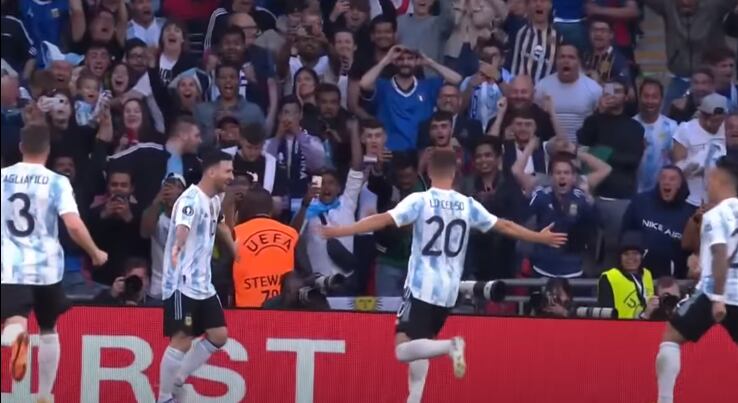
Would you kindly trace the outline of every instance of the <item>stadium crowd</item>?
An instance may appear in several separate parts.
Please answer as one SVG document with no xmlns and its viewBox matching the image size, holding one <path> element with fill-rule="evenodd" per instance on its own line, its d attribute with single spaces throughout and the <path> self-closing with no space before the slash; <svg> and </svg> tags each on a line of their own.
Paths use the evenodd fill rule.
<svg viewBox="0 0 738 403">
<path fill-rule="evenodd" d="M 540 230 L 552 223 L 555 231 L 568 233 L 568 243 L 561 249 L 518 243 L 495 233 L 471 234 L 464 278 L 482 281 L 513 277 L 599 278 L 598 303 L 618 308 L 621 317 L 651 317 L 665 295 L 679 296 L 673 279 L 698 278 L 699 221 L 704 211 L 705 173 L 721 155 L 738 155 L 738 87 L 735 80 L 736 52 L 726 45 L 726 36 L 738 36 L 738 7 L 735 0 L 8 0 L 2 0 L 2 167 L 18 163 L 20 130 L 29 122 L 46 122 L 53 137 L 48 167 L 70 178 L 81 213 L 96 243 L 110 255 L 106 265 L 93 269 L 62 229 L 60 237 L 65 248 L 64 288 L 71 295 L 93 297 L 97 303 L 155 305 L 160 301 L 163 252 L 174 200 L 200 177 L 198 154 L 213 147 L 232 153 L 235 179 L 226 195 L 224 220 L 233 228 L 239 252 L 237 260 L 220 249 L 212 263 L 213 279 L 224 305 L 322 308 L 304 293 L 305 286 L 328 280 L 337 295 L 401 296 L 413 233 L 401 227 L 327 242 L 320 234 L 321 226 L 347 224 L 374 213 L 387 211 L 412 192 L 426 189 L 429 149 L 452 149 L 458 156 L 457 190 L 479 201 L 493 214 Z M 644 5 L 664 19 L 669 83 L 642 75 L 634 57 Z M 567 282 L 556 280 L 563 295 L 553 292 L 553 315 L 570 299 Z"/>
</svg>

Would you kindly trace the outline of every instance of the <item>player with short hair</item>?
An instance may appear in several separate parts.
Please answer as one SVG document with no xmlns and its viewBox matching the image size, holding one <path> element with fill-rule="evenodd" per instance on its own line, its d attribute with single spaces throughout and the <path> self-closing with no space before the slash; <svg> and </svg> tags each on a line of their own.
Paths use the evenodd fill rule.
<svg viewBox="0 0 738 403">
<path fill-rule="evenodd" d="M 107 254 L 96 246 L 79 214 L 72 187 L 67 177 L 45 168 L 50 149 L 50 136 L 48 127 L 34 124 L 22 129 L 20 146 L 23 161 L 2 170 L 2 203 L 1 207 L 2 271 L 1 289 L 2 299 L 2 345 L 11 345 L 10 373 L 13 379 L 18 382 L 25 377 L 29 358 L 29 337 L 27 330 L 28 315 L 33 309 L 40 329 L 40 343 L 38 353 L 38 402 L 50 402 L 59 362 L 60 346 L 56 326 L 57 319 L 72 306 L 61 284 L 64 271 L 64 251 L 58 240 L 58 222 L 60 216 L 70 236 L 90 257 L 95 267 L 107 262 Z"/>
<path fill-rule="evenodd" d="M 221 213 L 222 194 L 233 179 L 232 157 L 223 151 L 214 151 L 205 155 L 202 162 L 203 176 L 198 185 L 192 185 L 182 193 L 173 206 L 171 222 L 165 247 L 162 280 L 162 297 L 164 301 L 164 335 L 170 338 L 170 342 L 162 357 L 160 368 L 160 385 L 158 402 L 174 402 L 183 400 L 183 387 L 187 377 L 206 362 L 212 354 L 225 344 L 228 337 L 223 309 L 211 280 L 211 259 L 216 236 L 233 254 L 235 250 L 230 229 L 224 222 Z M 193 338 L 205 333 L 204 337 L 192 347 Z"/>
<path fill-rule="evenodd" d="M 672 403 L 675 383 L 680 370 L 680 346 L 687 341 L 696 342 L 715 324 L 720 323 L 727 330 L 734 342 L 738 343 L 738 166 L 738 160 L 725 156 L 718 159 L 713 169 L 709 171 L 707 179 L 707 189 L 708 203 L 714 205 L 702 218 L 699 259 L 701 270 L 700 280 L 696 287 L 696 292 L 687 300 L 681 302 L 666 327 L 656 360 L 659 403 Z"/>
<path fill-rule="evenodd" d="M 459 336 L 449 340 L 433 340 L 442 328 L 450 310 L 456 304 L 470 230 L 477 229 L 485 232 L 493 229 L 503 234 L 526 241 L 546 244 L 556 247 L 566 243 L 566 234 L 552 233 L 549 226 L 540 232 L 533 232 L 508 220 L 500 219 L 491 214 L 477 201 L 454 191 L 452 186 L 457 168 L 456 154 L 449 150 L 433 150 L 429 159 L 428 173 L 433 185 L 428 191 L 414 193 L 406 197 L 393 209 L 385 213 L 372 215 L 356 223 L 341 227 L 325 227 L 322 234 L 326 237 L 340 237 L 375 231 L 390 225 L 401 226 L 413 224 L 413 241 L 405 287 L 404 301 L 398 313 L 396 328 L 396 357 L 399 361 L 409 363 L 409 393 L 408 402 L 420 402 L 429 365 L 428 359 L 448 354 L 453 362 L 455 376 L 459 378 L 465 374 L 464 340 Z"/>
</svg>

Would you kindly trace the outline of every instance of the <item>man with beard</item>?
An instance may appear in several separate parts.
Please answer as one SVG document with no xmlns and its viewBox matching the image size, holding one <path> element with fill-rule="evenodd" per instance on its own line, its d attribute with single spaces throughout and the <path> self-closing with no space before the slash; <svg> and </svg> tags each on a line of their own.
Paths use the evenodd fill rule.
<svg viewBox="0 0 738 403">
<path fill-rule="evenodd" d="M 395 19 L 385 15 L 380 15 L 373 18 L 370 24 L 369 36 L 371 42 L 371 46 L 363 47 L 358 47 L 354 57 L 354 61 L 349 72 L 349 79 L 347 89 L 347 100 L 348 110 L 362 119 L 371 119 L 374 111 L 367 102 L 361 102 L 361 92 L 359 82 L 366 72 L 378 63 L 385 57 L 389 50 L 395 43 L 395 36 L 397 28 Z M 380 77 L 385 78 L 390 78 L 396 73 L 396 69 L 394 65 L 390 64 L 381 71 Z"/>
<path fill-rule="evenodd" d="M 547 141 L 556 135 L 556 132 L 551 114 L 534 102 L 534 86 L 531 77 L 527 75 L 518 75 L 510 83 L 505 105 L 510 112 L 529 111 L 535 121 L 537 129 L 537 136 L 543 141 Z M 502 133 L 504 138 L 508 138 L 512 136 L 511 131 L 511 126 L 513 114 L 501 114 L 498 109 L 498 116 L 487 122 L 482 122 L 486 131 L 500 118 L 502 119 L 500 129 L 500 133 Z"/>
<path fill-rule="evenodd" d="M 240 70 L 237 65 L 229 64 L 221 64 L 215 69 L 216 84 L 219 90 L 220 95 L 215 101 L 197 104 L 193 114 L 201 129 L 203 140 L 203 146 L 211 146 L 215 144 L 215 135 L 214 131 L 215 117 L 218 113 L 229 112 L 236 116 L 238 120 L 241 124 L 257 123 L 264 124 L 264 116 L 260 108 L 255 104 L 239 96 L 238 92 L 239 84 L 239 74 Z"/>
<path fill-rule="evenodd" d="M 533 268 L 537 275 L 545 277 L 555 277 L 572 278 L 581 277 L 583 273 L 583 256 L 584 247 L 592 228 L 596 228 L 597 222 L 592 204 L 588 201 L 585 192 L 575 186 L 577 171 L 570 157 L 563 155 L 552 156 L 549 167 L 553 181 L 552 185 L 539 188 L 533 193 L 530 203 L 530 213 L 535 216 L 537 230 L 542 229 L 553 224 L 551 231 L 568 234 L 568 242 L 560 248 L 554 248 L 548 245 L 536 244 L 531 255 L 531 261 Z"/>
<path fill-rule="evenodd" d="M 523 74 L 530 75 L 535 83 L 550 75 L 555 71 L 560 71 L 559 66 L 555 68 L 554 63 L 557 59 L 558 47 L 562 40 L 562 36 L 554 29 L 551 19 L 552 0 L 528 0 L 528 24 L 518 30 L 514 37 L 509 39 L 512 43 L 512 57 L 509 71 L 515 76 Z"/>
<path fill-rule="evenodd" d="M 483 136 L 482 126 L 478 120 L 472 119 L 461 113 L 462 109 L 462 99 L 460 91 L 456 85 L 444 84 L 439 91 L 436 106 L 436 110 L 450 114 L 452 117 L 452 129 L 453 137 L 457 142 L 468 150 Z M 418 148 L 426 147 L 429 143 L 430 135 L 429 136 L 430 120 L 422 123 L 418 132 Z"/>
<path fill-rule="evenodd" d="M 580 57 L 576 47 L 569 44 L 562 44 L 557 51 L 556 62 L 556 72 L 539 81 L 536 87 L 535 98 L 540 104 L 547 95 L 556 101 L 554 107 L 557 120 L 566 137 L 571 141 L 577 143 L 577 132 L 582 126 L 584 120 L 594 112 L 602 93 L 602 88 L 600 84 L 583 74 L 580 69 Z"/>
<path fill-rule="evenodd" d="M 627 83 L 612 81 L 605 84 L 605 94 L 600 102 L 600 110 L 587 118 L 577 133 L 579 145 L 589 147 L 590 152 L 602 159 L 612 167 L 612 171 L 599 187 L 597 192 L 598 198 L 597 203 L 603 230 L 606 264 L 614 264 L 617 258 L 618 238 L 623 215 L 631 197 L 637 193 L 637 174 L 644 151 L 644 127 L 624 113 Z"/>
<path fill-rule="evenodd" d="M 714 75 L 709 68 L 704 67 L 696 69 L 692 74 L 689 89 L 685 95 L 673 101 L 669 107 L 667 116 L 679 123 L 689 121 L 693 119 L 703 98 L 715 91 Z"/>
<path fill-rule="evenodd" d="M 672 154 L 672 161 L 682 169 L 687 180 L 690 192 L 687 202 L 699 208 L 705 201 L 707 171 L 712 167 L 719 157 L 725 154 L 725 135 L 723 123 L 727 113 L 727 99 L 721 95 L 714 93 L 703 98 L 699 106 L 699 112 L 696 118 L 680 125 L 675 133 Z"/>
<path fill-rule="evenodd" d="M 70 0 L 71 22 L 71 35 L 72 43 L 71 50 L 77 53 L 84 53 L 91 43 L 100 43 L 107 47 L 113 57 L 120 57 L 126 37 L 126 30 L 128 19 L 126 7 L 119 7 L 118 11 L 113 11 L 105 7 L 99 7 L 91 17 L 86 18 L 85 13 L 80 3 L 83 0 Z"/>
<path fill-rule="evenodd" d="M 684 177 L 680 169 L 670 165 L 661 169 L 656 187 L 634 196 L 623 217 L 621 234 L 631 231 L 636 231 L 642 234 L 643 248 L 649 251 L 644 257 L 644 266 L 650 269 L 654 277 L 671 276 L 678 278 L 685 278 L 687 273 L 687 260 L 688 254 L 681 246 L 682 232 L 687 222 L 695 211 L 695 207 L 686 202 L 689 191 Z"/>
<path fill-rule="evenodd" d="M 677 122 L 659 113 L 663 97 L 663 86 L 660 81 L 650 78 L 645 78 L 640 85 L 639 94 L 639 112 L 633 119 L 640 123 L 644 128 L 644 135 L 645 145 L 644 154 L 639 167 L 638 176 L 638 192 L 644 192 L 653 189 L 660 174 L 660 169 L 671 162 L 670 155 L 673 137 L 677 127 Z"/>
<path fill-rule="evenodd" d="M 388 148 L 393 151 L 417 149 L 417 132 L 419 124 L 426 119 L 433 113 L 434 101 L 444 80 L 450 84 L 457 85 L 461 82 L 462 77 L 454 71 L 438 63 L 427 56 L 405 48 L 401 46 L 394 46 L 382 59 L 378 64 L 373 67 L 361 78 L 360 83 L 361 90 L 368 94 L 367 99 L 372 101 L 376 106 L 378 119 L 383 123 L 388 134 Z M 424 79 L 416 77 L 415 72 L 418 65 L 424 65 L 437 71 L 441 78 Z M 398 72 L 391 79 L 379 78 L 382 72 L 389 64 L 394 64 Z"/>
</svg>

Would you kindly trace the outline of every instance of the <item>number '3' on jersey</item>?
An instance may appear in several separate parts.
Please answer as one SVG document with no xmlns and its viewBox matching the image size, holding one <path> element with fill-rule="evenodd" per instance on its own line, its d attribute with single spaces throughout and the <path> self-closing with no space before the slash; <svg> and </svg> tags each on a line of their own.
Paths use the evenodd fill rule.
<svg viewBox="0 0 738 403">
<path fill-rule="evenodd" d="M 64 269 L 64 252 L 58 240 L 59 216 L 69 213 L 79 214 L 71 184 L 67 178 L 52 171 L 39 164 L 19 163 L 12 166 L 2 169 L 2 203 L 1 207 L 2 221 L 2 284 L 19 284 L 48 285 L 57 283 L 62 280 Z"/>
<path fill-rule="evenodd" d="M 443 190 L 432 187 L 429 191 L 411 194 L 400 202 L 395 208 L 388 212 L 398 226 L 413 224 L 413 236 L 412 247 L 405 287 L 409 289 L 415 298 L 434 305 L 450 307 L 455 305 L 464 264 L 470 229 L 476 229 L 485 232 L 491 229 L 497 221 L 497 217 L 491 214 L 477 201 L 452 190 Z"/>
</svg>

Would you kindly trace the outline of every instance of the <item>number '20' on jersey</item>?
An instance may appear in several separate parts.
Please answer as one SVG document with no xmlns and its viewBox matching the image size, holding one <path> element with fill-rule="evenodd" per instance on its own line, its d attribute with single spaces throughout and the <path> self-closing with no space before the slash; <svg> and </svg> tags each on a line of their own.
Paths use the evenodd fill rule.
<svg viewBox="0 0 738 403">
<path fill-rule="evenodd" d="M 18 163 L 12 166 L 2 169 L 2 203 L 1 207 L 2 221 L 2 284 L 13 284 L 51 285 L 61 281 L 64 271 L 64 252 L 58 240 L 59 216 L 69 213 L 79 214 L 71 184 L 67 178 L 52 171 L 39 164 Z"/>
<path fill-rule="evenodd" d="M 477 201 L 452 190 L 443 190 L 432 187 L 429 191 L 411 194 L 400 202 L 395 208 L 388 212 L 398 226 L 413 224 L 413 237 L 411 253 L 405 287 L 409 289 L 415 298 L 434 305 L 449 307 L 454 306 L 458 295 L 459 283 L 463 270 L 470 229 L 477 229 L 485 233 L 497 223 L 497 217 L 491 214 Z"/>
</svg>

